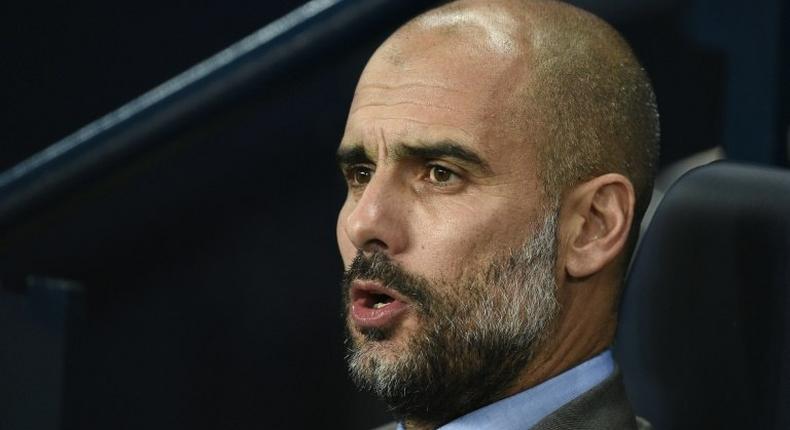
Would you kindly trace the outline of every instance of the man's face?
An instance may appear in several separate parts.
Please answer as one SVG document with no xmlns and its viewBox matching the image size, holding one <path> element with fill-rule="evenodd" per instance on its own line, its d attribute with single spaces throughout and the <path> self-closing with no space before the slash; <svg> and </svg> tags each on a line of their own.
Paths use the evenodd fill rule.
<svg viewBox="0 0 790 430">
<path fill-rule="evenodd" d="M 386 384 L 415 383 L 407 397 L 421 401 L 415 390 L 435 377 L 463 379 L 463 384 L 475 383 L 481 372 L 490 373 L 501 367 L 525 366 L 531 344 L 553 317 L 554 211 L 547 214 L 541 200 L 530 138 L 512 117 L 511 100 L 520 64 L 506 52 L 495 52 L 471 38 L 460 43 L 440 34 L 419 33 L 405 41 L 386 45 L 376 53 L 360 79 L 338 154 L 348 185 L 348 194 L 338 218 L 337 237 L 343 261 L 349 269 L 345 280 L 352 370 L 359 383 Z M 437 357 L 443 353 L 429 349 L 453 350 L 455 357 Z M 508 369 L 500 379 L 513 378 L 519 369 Z M 453 384 L 449 379 L 432 385 Z"/>
</svg>

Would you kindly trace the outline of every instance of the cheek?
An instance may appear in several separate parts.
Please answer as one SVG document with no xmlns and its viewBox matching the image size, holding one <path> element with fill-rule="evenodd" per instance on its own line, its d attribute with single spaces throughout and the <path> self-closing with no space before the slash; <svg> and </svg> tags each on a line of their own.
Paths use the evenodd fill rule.
<svg viewBox="0 0 790 430">
<path fill-rule="evenodd" d="M 426 274 L 431 273 L 447 278 L 453 278 L 460 274 L 465 268 L 478 265 L 487 258 L 494 248 L 502 245 L 502 239 L 499 230 L 504 227 L 500 219 L 479 207 L 474 210 L 466 210 L 444 211 L 442 216 L 433 216 L 425 214 L 419 223 L 420 238 L 417 252 L 419 256 L 414 262 L 415 266 L 419 267 L 418 272 Z"/>
<path fill-rule="evenodd" d="M 519 200 L 497 196 L 493 196 L 468 196 L 462 199 L 446 199 L 440 203 L 423 209 L 415 221 L 419 226 L 419 243 L 416 250 L 420 255 L 412 261 L 416 265 L 420 265 L 420 273 L 441 273 L 447 277 L 453 277 L 468 269 L 477 269 L 495 256 L 521 246 L 531 234 L 531 221 L 535 216 L 535 206 L 529 198 Z"/>
</svg>

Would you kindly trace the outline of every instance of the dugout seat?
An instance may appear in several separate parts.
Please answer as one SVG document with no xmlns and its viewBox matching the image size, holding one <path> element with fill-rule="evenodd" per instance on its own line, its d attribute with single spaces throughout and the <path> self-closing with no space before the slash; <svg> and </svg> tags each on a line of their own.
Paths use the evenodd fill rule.
<svg viewBox="0 0 790 430">
<path fill-rule="evenodd" d="M 790 170 L 722 162 L 716 162 L 690 171 L 676 182 L 665 195 L 637 251 L 629 273 L 621 306 L 615 353 L 624 375 L 628 394 L 638 414 L 648 419 L 656 429 L 697 429 L 701 428 L 734 429 L 790 429 Z"/>
</svg>

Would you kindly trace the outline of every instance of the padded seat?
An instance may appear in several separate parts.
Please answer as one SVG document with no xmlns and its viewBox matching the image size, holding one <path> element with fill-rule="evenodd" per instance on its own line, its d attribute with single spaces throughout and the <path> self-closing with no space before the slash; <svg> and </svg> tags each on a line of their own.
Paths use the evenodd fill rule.
<svg viewBox="0 0 790 430">
<path fill-rule="evenodd" d="M 622 303 L 615 352 L 624 374 L 628 394 L 638 414 L 648 419 L 658 429 L 736 428 L 741 429 L 790 429 L 790 171 L 776 168 L 749 166 L 728 162 L 716 162 L 691 171 L 678 180 L 666 194 L 642 240 L 630 270 Z"/>
</svg>

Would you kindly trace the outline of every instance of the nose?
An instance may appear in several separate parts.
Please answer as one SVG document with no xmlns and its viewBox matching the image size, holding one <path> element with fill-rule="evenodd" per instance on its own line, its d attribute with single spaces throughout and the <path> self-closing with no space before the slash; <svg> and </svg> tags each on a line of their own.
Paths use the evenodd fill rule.
<svg viewBox="0 0 790 430">
<path fill-rule="evenodd" d="M 381 176 L 377 173 L 373 177 L 364 190 L 361 196 L 353 205 L 343 221 L 345 233 L 356 249 L 369 253 L 380 251 L 385 252 L 391 256 L 399 253 L 406 249 L 408 242 L 408 223 L 405 216 L 407 208 L 407 202 L 402 193 L 398 189 L 392 178 Z"/>
</svg>

